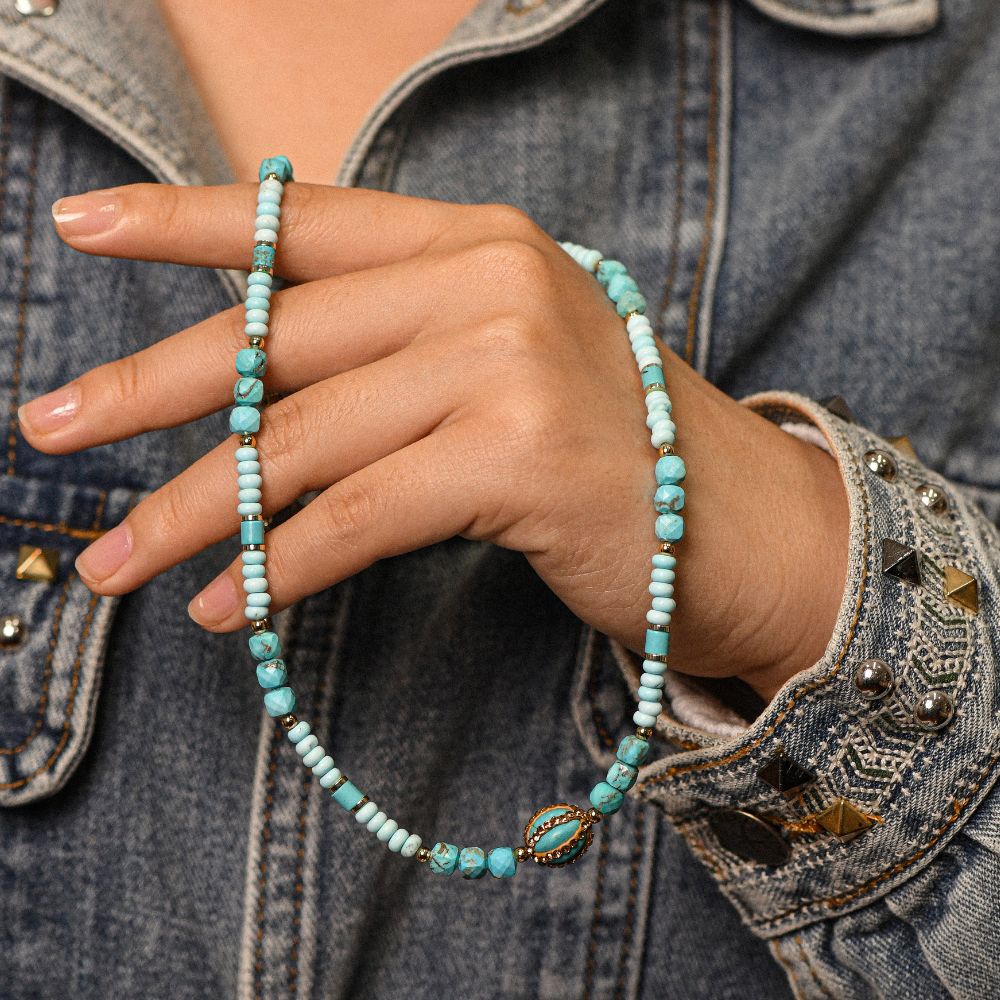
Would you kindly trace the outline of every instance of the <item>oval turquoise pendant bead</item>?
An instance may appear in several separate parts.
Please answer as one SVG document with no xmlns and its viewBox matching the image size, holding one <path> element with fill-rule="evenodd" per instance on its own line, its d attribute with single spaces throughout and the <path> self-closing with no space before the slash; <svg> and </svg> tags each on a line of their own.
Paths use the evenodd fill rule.
<svg viewBox="0 0 1000 1000">
<path fill-rule="evenodd" d="M 438 841 L 431 850 L 431 856 L 429 860 L 429 866 L 431 871 L 437 874 L 450 875 L 455 871 L 458 864 L 459 850 L 458 846 Z"/>
<path fill-rule="evenodd" d="M 591 804 L 603 814 L 608 815 L 615 813 L 620 809 L 624 801 L 624 793 L 605 781 L 601 781 L 591 791 L 589 797 Z"/>
<path fill-rule="evenodd" d="M 256 674 L 259 685 L 265 689 L 272 689 L 282 687 L 286 683 L 288 675 L 286 666 L 283 660 L 279 658 L 259 663 L 256 668 Z"/>
<path fill-rule="evenodd" d="M 274 631 L 265 631 L 250 636 L 248 642 L 249 648 L 252 655 L 259 660 L 272 659 L 281 656 L 281 645 L 279 636 Z"/>
<path fill-rule="evenodd" d="M 585 811 L 574 805 L 566 803 L 559 803 L 539 809 L 531 818 L 525 828 L 524 841 L 526 847 L 536 861 L 551 866 L 559 866 L 571 863 L 580 855 L 587 850 L 592 842 L 592 819 Z"/>
<path fill-rule="evenodd" d="M 267 362 L 266 352 L 257 348 L 244 348 L 237 352 L 235 365 L 237 372 L 241 375 L 249 377 L 259 377 L 265 374 Z"/>
<path fill-rule="evenodd" d="M 459 852 L 458 869 L 465 879 L 478 879 L 485 875 L 487 868 L 486 853 L 478 847 L 466 847 Z"/>
<path fill-rule="evenodd" d="M 269 715 L 273 717 L 279 717 L 293 712 L 296 705 L 296 696 L 290 687 L 285 686 L 267 691 L 264 695 L 264 705 Z"/>
</svg>

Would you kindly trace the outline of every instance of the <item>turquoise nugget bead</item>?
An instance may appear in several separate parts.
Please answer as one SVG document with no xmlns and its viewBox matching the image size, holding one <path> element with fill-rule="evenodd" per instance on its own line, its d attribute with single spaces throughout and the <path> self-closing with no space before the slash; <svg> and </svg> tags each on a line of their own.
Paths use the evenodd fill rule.
<svg viewBox="0 0 1000 1000">
<path fill-rule="evenodd" d="M 655 532 L 657 537 L 664 541 L 677 541 L 683 536 L 684 530 L 684 519 L 675 513 L 666 513 L 657 517 L 655 524 Z"/>
<path fill-rule="evenodd" d="M 292 689 L 286 686 L 267 691 L 264 696 L 264 705 L 269 715 L 273 717 L 279 717 L 293 712 L 296 705 L 296 698 Z"/>
<path fill-rule="evenodd" d="M 238 373 L 245 376 L 259 377 L 265 374 L 267 362 L 266 352 L 256 348 L 246 348 L 237 351 L 235 365 Z"/>
<path fill-rule="evenodd" d="M 262 183 L 270 174 L 274 174 L 282 183 L 293 180 L 293 169 L 290 161 L 286 156 L 280 155 L 273 157 L 269 157 L 262 160 L 259 171 L 259 179 Z"/>
<path fill-rule="evenodd" d="M 437 874 L 449 875 L 454 872 L 458 864 L 459 850 L 458 846 L 438 841 L 431 850 L 431 856 L 429 862 L 429 867 L 431 871 Z"/>
<path fill-rule="evenodd" d="M 628 290 L 623 293 L 616 303 L 616 310 L 619 316 L 624 318 L 630 313 L 644 313 L 647 307 L 647 302 L 643 295 L 637 291 Z"/>
<path fill-rule="evenodd" d="M 241 544 L 245 545 L 252 544 L 263 544 L 264 538 L 264 528 L 263 521 L 258 520 L 256 521 L 241 521 L 240 528 L 241 540 Z"/>
<path fill-rule="evenodd" d="M 252 406 L 235 406 L 230 412 L 229 421 L 230 430 L 235 433 L 256 433 L 260 426 L 260 412 Z"/>
<path fill-rule="evenodd" d="M 662 366 L 653 365 L 649 365 L 641 371 L 642 386 L 645 388 L 655 383 L 664 384 L 664 375 Z"/>
<path fill-rule="evenodd" d="M 655 629 L 646 629 L 645 651 L 647 654 L 664 655 L 668 653 L 669 649 L 669 633 L 660 631 Z"/>
<path fill-rule="evenodd" d="M 641 765 L 648 756 L 650 747 L 648 741 L 633 735 L 628 735 L 621 741 L 616 754 L 617 759 L 627 764 L 635 766 Z"/>
<path fill-rule="evenodd" d="M 234 398 L 236 403 L 242 405 L 254 405 L 260 403 L 263 398 L 263 384 L 260 379 L 253 377 L 240 377 L 234 385 Z"/>
<path fill-rule="evenodd" d="M 272 245 L 265 244 L 263 245 L 254 245 L 252 255 L 252 266 L 255 268 L 269 268 L 273 267 L 275 256 L 275 247 Z"/>
<path fill-rule="evenodd" d="M 654 507 L 659 513 L 678 512 L 684 508 L 685 496 L 684 489 L 672 482 L 658 487 L 653 498 Z"/>
<path fill-rule="evenodd" d="M 486 856 L 484 851 L 477 847 L 466 847 L 459 852 L 458 869 L 464 878 L 471 879 L 477 879 L 483 877 L 487 868 Z"/>
<path fill-rule="evenodd" d="M 638 286 L 634 279 L 626 273 L 623 272 L 612 276 L 608 282 L 606 289 L 608 296 L 613 300 L 617 302 L 620 297 L 627 291 L 639 291 Z"/>
<path fill-rule="evenodd" d="M 248 644 L 252 656 L 259 660 L 266 660 L 281 656 L 281 645 L 279 636 L 274 631 L 267 631 L 249 636 Z"/>
<path fill-rule="evenodd" d="M 638 770 L 635 766 L 616 760 L 607 773 L 607 783 L 622 792 L 628 791 L 635 783 L 638 774 Z"/>
<path fill-rule="evenodd" d="M 591 791 L 589 797 L 591 804 L 603 814 L 608 815 L 615 813 L 620 809 L 624 801 L 624 793 L 605 781 L 601 781 Z"/>
<path fill-rule="evenodd" d="M 612 259 L 605 259 L 601 263 L 596 272 L 597 279 L 601 285 L 607 288 L 609 282 L 613 276 L 627 273 L 627 269 L 622 262 Z"/>
<path fill-rule="evenodd" d="M 683 480 L 686 474 L 686 468 L 682 459 L 676 455 L 664 455 L 657 460 L 655 467 L 656 480 L 660 484 L 676 484 Z"/>
<path fill-rule="evenodd" d="M 496 878 L 510 878 L 516 873 L 517 865 L 513 850 L 508 847 L 499 847 L 490 851 L 487 858 L 487 864 L 491 875 Z"/>
<path fill-rule="evenodd" d="M 346 810 L 350 811 L 363 798 L 364 793 L 348 780 L 332 794 L 332 798 Z"/>
</svg>

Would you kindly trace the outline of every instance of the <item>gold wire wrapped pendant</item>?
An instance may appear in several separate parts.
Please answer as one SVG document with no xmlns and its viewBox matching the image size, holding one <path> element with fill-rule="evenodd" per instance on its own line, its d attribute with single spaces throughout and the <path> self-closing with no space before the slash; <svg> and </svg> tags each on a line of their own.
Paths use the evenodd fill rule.
<svg viewBox="0 0 1000 1000">
<path fill-rule="evenodd" d="M 573 863 L 590 847 L 593 839 L 592 826 L 601 818 L 597 810 L 584 810 L 572 804 L 559 803 L 543 807 L 532 816 L 524 830 L 524 838 L 526 847 L 535 862 L 555 867 Z"/>
</svg>

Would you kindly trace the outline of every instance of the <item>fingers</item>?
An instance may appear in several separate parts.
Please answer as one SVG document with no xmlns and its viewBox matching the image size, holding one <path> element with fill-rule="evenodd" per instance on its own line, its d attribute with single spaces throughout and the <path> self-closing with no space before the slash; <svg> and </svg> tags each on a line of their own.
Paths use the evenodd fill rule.
<svg viewBox="0 0 1000 1000">
<path fill-rule="evenodd" d="M 358 572 L 379 559 L 415 550 L 468 531 L 480 507 L 474 471 L 484 463 L 487 445 L 474 434 L 470 421 L 456 421 L 360 470 L 324 491 L 301 511 L 266 535 L 266 569 L 272 601 L 268 608 L 271 614 Z M 247 625 L 240 558 L 190 602 L 189 614 L 212 631 L 224 633 Z"/>
<path fill-rule="evenodd" d="M 323 488 L 430 433 L 458 407 L 465 386 L 461 361 L 447 338 L 415 344 L 388 357 L 315 384 L 266 408 L 257 442 L 265 477 L 261 500 L 265 515 L 273 514 L 309 490 Z M 234 453 L 238 443 L 234 435 L 138 504 L 121 523 L 85 550 L 77 560 L 77 568 L 89 588 L 101 594 L 123 594 L 223 538 L 238 537 L 239 524 Z"/>
<path fill-rule="evenodd" d="M 22 405 L 18 413 L 24 435 L 32 446 L 44 452 L 61 454 L 123 439 L 149 430 L 180 425 L 234 403 L 235 354 L 246 345 L 243 310 L 239 307 L 227 310 L 136 353 L 94 368 L 61 388 Z M 274 296 L 265 383 L 268 393 L 285 393 L 385 357 L 401 349 L 435 319 L 446 330 L 455 316 L 441 305 L 443 296 L 451 297 L 447 259 L 401 262 L 290 288 Z"/>
<path fill-rule="evenodd" d="M 488 219 L 506 236 L 541 232 L 521 212 L 505 206 L 468 206 L 364 189 L 350 189 L 293 182 L 286 185 L 282 201 L 276 271 L 296 282 L 379 266 L 420 254 L 460 223 L 475 217 L 478 223 Z M 138 184 L 99 190 L 58 200 L 52 208 L 58 233 L 71 247 L 93 254 L 214 267 L 248 269 L 251 263 L 257 184 L 246 183 L 207 187 L 185 187 L 160 184 Z"/>
</svg>

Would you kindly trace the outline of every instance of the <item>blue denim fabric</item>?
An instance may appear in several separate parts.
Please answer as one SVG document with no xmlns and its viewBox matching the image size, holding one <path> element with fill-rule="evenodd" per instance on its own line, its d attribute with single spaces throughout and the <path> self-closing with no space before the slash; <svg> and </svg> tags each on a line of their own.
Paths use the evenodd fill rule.
<svg viewBox="0 0 1000 1000">
<path fill-rule="evenodd" d="M 599 247 L 630 263 L 665 341 L 732 396 L 782 389 L 747 401 L 777 420 L 815 423 L 840 462 L 852 499 L 852 573 L 827 658 L 789 683 L 744 731 L 722 735 L 668 713 L 635 796 L 598 831 L 589 855 L 566 872 L 523 871 L 510 883 L 445 881 L 380 849 L 329 803 L 259 703 L 242 636 L 207 636 L 183 613 L 187 598 L 231 560 L 234 537 L 120 599 L 91 596 L 71 568 L 77 551 L 225 435 L 224 414 L 62 458 L 32 451 L 10 417 L 0 490 L 0 610 L 26 622 L 25 642 L 0 654 L 0 997 L 586 997 L 745 1000 L 1000 996 L 988 930 L 998 921 L 995 759 L 1000 483 L 996 260 L 1000 221 L 993 134 L 1000 115 L 1000 25 L 993 0 L 951 1 L 939 21 L 934 0 L 755 0 L 754 6 L 702 0 L 484 0 L 437 51 L 404 74 L 370 112 L 333 182 L 463 201 L 511 201 L 555 235 Z M 555 796 L 581 801 L 630 724 L 636 658 L 574 618 L 515 553 L 458 539 L 380 563 L 276 616 L 303 705 L 345 762 L 413 830 L 463 843 L 515 842 L 526 817 Z M 93 366 L 145 346 L 237 301 L 239 274 L 84 257 L 54 236 L 47 206 L 63 194 L 136 181 L 225 183 L 230 173 L 152 3 L 65 2 L 51 19 L 0 11 L 0 385 L 6 412 Z M 735 805 L 787 826 L 841 793 L 885 821 L 848 844 L 822 834 L 795 834 L 789 863 L 772 869 L 731 855 L 707 828 L 710 811 Z M 981 614 L 940 624 L 940 590 L 917 595 L 881 578 L 877 545 L 886 535 L 920 545 L 929 581 L 949 558 L 980 578 Z M 753 776 L 778 738 L 819 776 L 802 800 L 784 800 Z M 908 433 L 933 472 L 901 456 L 897 482 L 875 480 L 859 460 L 875 434 Z M 850 669 L 868 654 L 891 658 L 901 686 L 875 708 L 852 696 Z M 956 723 L 933 736 L 908 729 L 908 701 L 934 684 L 956 695 Z M 19 545 L 54 547 L 61 557 L 55 585 L 13 579 Z M 923 479 L 941 484 L 952 502 L 947 520 L 929 518 L 912 490 Z M 805 400 L 840 392 L 850 399 L 860 424 L 845 424 Z"/>
</svg>

